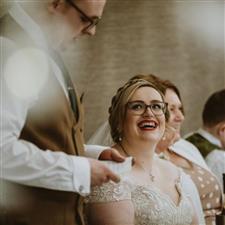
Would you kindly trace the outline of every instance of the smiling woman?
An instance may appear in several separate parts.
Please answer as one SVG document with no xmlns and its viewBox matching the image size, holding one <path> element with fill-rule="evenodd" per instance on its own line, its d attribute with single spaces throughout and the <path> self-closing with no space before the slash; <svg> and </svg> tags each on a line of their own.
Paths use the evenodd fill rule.
<svg viewBox="0 0 225 225">
<path fill-rule="evenodd" d="M 155 154 L 155 149 L 157 144 L 164 134 L 166 121 L 165 112 L 165 105 L 163 97 L 160 91 L 153 84 L 141 79 L 133 79 L 120 88 L 112 99 L 111 107 L 109 109 L 109 121 L 112 137 L 115 143 L 114 147 L 125 156 L 131 156 L 135 159 L 135 163 L 131 171 L 124 175 L 120 183 L 116 184 L 111 182 L 102 186 L 93 188 L 90 196 L 86 198 L 86 213 L 88 224 L 94 225 L 113 224 L 122 225 L 163 224 L 167 225 L 171 224 L 178 225 L 183 225 L 198 224 L 195 211 L 192 205 L 191 199 L 184 193 L 183 180 L 188 178 L 178 169 L 169 162 L 159 159 Z"/>
</svg>

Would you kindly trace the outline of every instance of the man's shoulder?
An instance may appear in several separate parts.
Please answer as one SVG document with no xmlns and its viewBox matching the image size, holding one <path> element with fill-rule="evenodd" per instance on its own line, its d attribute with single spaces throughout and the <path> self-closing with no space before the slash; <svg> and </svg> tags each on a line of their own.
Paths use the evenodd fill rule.
<svg viewBox="0 0 225 225">
<path fill-rule="evenodd" d="M 15 51 L 17 47 L 15 42 L 12 40 L 3 36 L 0 36 L 0 45 L 1 51 L 3 54 L 3 58 L 5 53 L 13 52 Z"/>
<path fill-rule="evenodd" d="M 206 161 L 209 160 L 214 160 L 216 161 L 220 159 L 225 159 L 225 150 L 222 150 L 216 149 L 214 150 L 207 155 L 206 160 Z"/>
<path fill-rule="evenodd" d="M 195 140 L 200 140 L 201 139 L 202 141 L 203 137 L 198 133 L 197 129 L 196 131 L 191 132 L 185 135 L 184 138 L 186 140 L 189 142 L 193 143 Z"/>
<path fill-rule="evenodd" d="M 1 60 L 1 68 L 4 69 L 7 62 L 11 55 L 12 56 L 17 50 L 17 46 L 15 42 L 10 39 L 6 38 L 7 37 L 0 36 L 0 44 Z"/>
<path fill-rule="evenodd" d="M 183 149 L 185 151 L 191 151 L 193 150 L 199 152 L 199 151 L 196 146 L 189 141 L 185 139 L 181 138 L 171 146 L 176 149 Z"/>
<path fill-rule="evenodd" d="M 186 136 L 186 140 L 190 142 L 198 148 L 203 157 L 206 157 L 210 152 L 216 148 L 216 145 L 215 145 L 204 135 L 199 130 L 193 133 L 188 136 L 187 134 Z M 205 131 L 204 134 L 206 133 Z"/>
<path fill-rule="evenodd" d="M 215 174 L 219 171 L 225 171 L 225 150 L 218 150 L 216 149 L 214 150 L 210 153 L 207 155 L 206 160 L 207 165 L 208 165 Z"/>
</svg>

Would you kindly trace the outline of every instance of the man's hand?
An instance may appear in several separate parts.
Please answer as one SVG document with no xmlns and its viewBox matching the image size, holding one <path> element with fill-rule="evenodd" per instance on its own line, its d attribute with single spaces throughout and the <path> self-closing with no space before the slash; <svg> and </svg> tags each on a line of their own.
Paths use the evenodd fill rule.
<svg viewBox="0 0 225 225">
<path fill-rule="evenodd" d="M 124 162 L 125 158 L 125 157 L 120 154 L 116 149 L 112 148 L 108 148 L 108 149 L 103 150 L 99 157 L 99 160 L 109 160 L 117 162 Z"/>
<path fill-rule="evenodd" d="M 120 177 L 114 173 L 105 165 L 100 161 L 93 159 L 88 158 L 90 164 L 91 170 L 91 186 L 99 186 L 111 180 L 117 183 L 120 181 Z"/>
</svg>

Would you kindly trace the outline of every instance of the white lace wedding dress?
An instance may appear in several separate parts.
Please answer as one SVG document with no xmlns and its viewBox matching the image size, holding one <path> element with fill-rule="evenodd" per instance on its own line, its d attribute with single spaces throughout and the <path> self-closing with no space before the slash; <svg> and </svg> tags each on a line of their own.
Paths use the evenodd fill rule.
<svg viewBox="0 0 225 225">
<path fill-rule="evenodd" d="M 190 225 L 192 221 L 193 213 L 193 209 L 189 199 L 184 193 L 179 180 L 175 183 L 177 190 L 179 194 L 179 201 L 177 206 L 167 194 L 163 193 L 157 188 L 150 185 L 145 186 L 137 185 L 128 180 L 124 180 L 118 184 L 111 182 L 105 184 L 100 187 L 95 187 L 92 191 L 91 195 L 85 199 L 85 203 L 102 203 L 120 201 L 127 200 L 131 200 L 134 207 L 135 215 L 135 225 Z"/>
</svg>

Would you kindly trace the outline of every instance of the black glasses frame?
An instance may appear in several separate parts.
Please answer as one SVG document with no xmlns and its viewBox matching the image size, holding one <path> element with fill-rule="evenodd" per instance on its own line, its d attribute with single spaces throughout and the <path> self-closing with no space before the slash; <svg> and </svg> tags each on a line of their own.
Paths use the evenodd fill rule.
<svg viewBox="0 0 225 225">
<path fill-rule="evenodd" d="M 156 116 L 159 116 L 164 114 L 165 116 L 167 108 L 167 103 L 159 101 L 154 102 L 148 105 L 146 104 L 142 101 L 130 101 L 132 102 L 128 102 L 127 105 L 128 109 L 131 110 L 133 110 L 129 107 L 134 103 L 140 103 L 144 105 L 145 107 L 144 111 L 141 113 L 133 113 L 136 115 L 143 115 L 147 110 L 147 108 L 150 108 L 151 112 Z M 158 103 L 163 105 L 162 112 L 162 113 L 157 114 L 153 111 L 152 106 L 153 105 Z"/>
<path fill-rule="evenodd" d="M 90 17 L 79 8 L 73 1 L 74 0 L 66 0 L 71 6 L 85 18 L 90 24 L 86 27 L 85 26 L 84 31 L 88 31 L 89 30 L 98 24 L 101 19 L 101 17 L 96 17 L 92 18 Z"/>
</svg>

